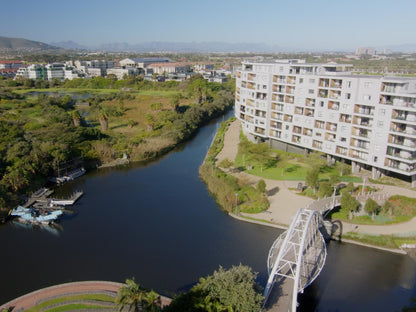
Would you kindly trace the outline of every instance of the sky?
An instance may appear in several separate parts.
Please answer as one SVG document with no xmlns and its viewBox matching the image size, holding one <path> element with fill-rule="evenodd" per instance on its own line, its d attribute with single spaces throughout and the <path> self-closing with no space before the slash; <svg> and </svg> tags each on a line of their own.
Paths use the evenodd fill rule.
<svg viewBox="0 0 416 312">
<path fill-rule="evenodd" d="M 155 41 L 164 42 L 203 42 L 260 43 L 295 49 L 328 49 L 337 50 L 348 49 L 352 50 L 360 46 L 384 47 L 392 45 L 416 44 L 416 0 L 249 0 L 83 0 L 3 0 L 0 24 L 0 36 L 23 38 L 47 43 L 71 40 L 85 46 L 96 46 L 107 43 L 124 42 L 132 44 Z"/>
</svg>

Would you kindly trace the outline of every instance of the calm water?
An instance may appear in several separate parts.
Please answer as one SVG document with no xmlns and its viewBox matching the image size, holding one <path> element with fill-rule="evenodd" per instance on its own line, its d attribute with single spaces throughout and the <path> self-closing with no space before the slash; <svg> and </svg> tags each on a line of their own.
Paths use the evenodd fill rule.
<svg viewBox="0 0 416 312">
<path fill-rule="evenodd" d="M 201 277 L 210 274 L 221 265 L 225 267 L 240 263 L 247 264 L 259 273 L 259 281 L 264 285 L 267 278 L 266 269 L 266 260 L 269 247 L 281 231 L 234 220 L 221 211 L 198 177 L 198 170 L 218 125 L 214 123 L 203 128 L 194 139 L 179 150 L 152 164 L 94 172 L 56 190 L 58 194 L 64 195 L 81 188 L 85 194 L 74 207 L 74 213 L 63 218 L 58 229 L 52 231 L 48 228 L 23 228 L 17 224 L 9 223 L 0 227 L 1 264 L 2 272 L 0 276 L 0 303 L 39 288 L 65 282 L 84 280 L 106 280 L 121 281 L 134 276 L 140 284 L 168 295 L 187 289 Z M 328 247 L 327 263 L 319 278 L 305 292 L 301 299 L 300 311 L 393 311 L 410 302 L 409 298 L 416 295 L 416 264 L 407 257 L 356 246 L 331 242 Z"/>
</svg>

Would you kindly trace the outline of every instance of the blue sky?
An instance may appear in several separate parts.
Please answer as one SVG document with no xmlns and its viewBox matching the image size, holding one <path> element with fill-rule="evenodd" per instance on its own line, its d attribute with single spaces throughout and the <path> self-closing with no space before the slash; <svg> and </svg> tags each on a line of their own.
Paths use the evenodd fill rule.
<svg viewBox="0 0 416 312">
<path fill-rule="evenodd" d="M 0 36 L 24 38 L 48 43 L 52 42 L 73 40 L 78 43 L 90 46 L 113 42 L 139 43 L 152 41 L 173 42 L 200 42 L 215 41 L 235 43 L 264 43 L 283 47 L 301 49 L 353 49 L 359 46 L 369 46 L 382 47 L 391 45 L 416 43 L 416 0 L 284 0 L 133 0 L 74 0 L 70 1 L 56 0 L 5 0 L 2 5 L 3 11 L 0 21 Z"/>
</svg>

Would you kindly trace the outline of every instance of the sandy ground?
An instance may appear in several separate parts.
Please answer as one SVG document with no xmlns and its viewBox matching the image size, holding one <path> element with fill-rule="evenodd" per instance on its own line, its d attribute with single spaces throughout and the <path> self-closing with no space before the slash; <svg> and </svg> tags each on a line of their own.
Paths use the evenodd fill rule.
<svg viewBox="0 0 416 312">
<path fill-rule="evenodd" d="M 306 207 L 309 203 L 313 202 L 313 199 L 298 195 L 293 191 L 288 188 L 295 188 L 299 182 L 305 183 L 302 181 L 280 181 L 264 179 L 266 183 L 268 192 L 268 198 L 270 203 L 270 207 L 267 211 L 257 214 L 249 214 L 248 216 L 255 218 L 269 221 L 278 225 L 289 226 L 293 217 L 300 208 Z M 416 235 L 416 217 L 411 220 L 404 223 L 388 225 L 358 225 L 343 222 L 343 232 L 354 232 L 372 234 L 397 234 L 406 235 L 411 234 Z M 236 119 L 230 126 L 224 137 L 224 147 L 218 155 L 216 159 L 218 163 L 227 158 L 232 161 L 234 161 L 238 152 L 239 135 L 241 128 L 241 123 Z M 416 198 L 416 192 L 412 190 L 395 186 L 381 185 L 373 185 L 380 190 L 375 193 L 386 194 L 389 196 L 396 195 L 402 195 Z M 260 178 L 243 172 L 231 173 L 245 179 L 253 183 L 257 183 Z"/>
</svg>

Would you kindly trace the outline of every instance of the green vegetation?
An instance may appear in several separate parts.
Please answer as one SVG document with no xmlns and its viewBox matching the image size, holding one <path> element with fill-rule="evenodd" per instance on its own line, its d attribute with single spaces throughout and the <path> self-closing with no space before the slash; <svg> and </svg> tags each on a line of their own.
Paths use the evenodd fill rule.
<svg viewBox="0 0 416 312">
<path fill-rule="evenodd" d="M 251 312 L 260 310 L 263 298 L 260 287 L 255 281 L 256 275 L 251 268 L 240 264 L 239 266 L 234 266 L 227 271 L 221 267 L 210 276 L 200 279 L 199 283 L 192 288 L 189 292 L 180 295 L 174 299 L 170 305 L 166 307 L 163 311 L 170 312 L 185 312 L 214 311 L 223 312 L 230 311 Z"/>
<path fill-rule="evenodd" d="M 143 288 L 135 282 L 133 277 L 133 279 L 126 279 L 125 285 L 119 288 L 118 293 L 116 300 L 120 311 L 124 311 L 125 309 L 136 312 L 140 311 L 147 312 L 156 312 L 161 311 L 161 300 L 160 295 L 152 290 L 149 291 Z"/>
<path fill-rule="evenodd" d="M 200 126 L 231 108 L 234 102 L 233 85 L 207 82 L 201 76 L 197 75 L 184 82 L 151 82 L 132 77 L 121 80 L 99 77 L 87 80 L 79 79 L 62 82 L 57 81 L 29 80 L 18 81 L 0 80 L 0 129 L 2 133 L 0 142 L 0 209 L 16 206 L 20 194 L 27 194 L 42 186 L 48 178 L 80 166 L 93 167 L 102 162 L 110 162 L 126 153 L 131 160 L 138 161 L 151 159 L 165 153 L 192 136 Z M 52 91 L 57 96 L 47 96 L 41 92 L 38 96 L 23 97 L 24 92 L 40 91 L 36 86 L 43 84 L 41 91 Z M 77 101 L 67 93 L 75 91 L 98 95 Z M 122 91 L 123 87 L 133 91 Z"/>
<path fill-rule="evenodd" d="M 410 237 L 404 237 L 392 235 L 373 235 L 358 233 L 349 232 L 349 233 L 342 234 L 342 238 L 351 240 L 359 242 L 366 244 L 382 247 L 394 249 L 398 249 L 402 245 L 406 243 L 408 244 L 412 244 L 416 243 L 416 236 Z"/>
<path fill-rule="evenodd" d="M 33 307 L 26 310 L 27 312 L 50 311 L 52 312 L 52 308 L 48 309 L 48 307 L 55 306 L 60 306 L 55 308 L 54 308 L 53 312 L 57 308 L 63 309 L 59 311 L 69 311 L 67 303 L 77 301 L 95 301 L 97 304 L 89 304 L 83 303 L 83 308 L 89 308 L 93 306 L 97 308 L 103 308 L 103 306 L 100 306 L 100 302 L 109 303 L 114 303 L 115 298 L 111 296 L 103 294 L 83 294 L 81 295 L 70 295 L 48 300 L 41 303 Z M 58 304 L 63 304 L 61 305 Z"/>
<path fill-rule="evenodd" d="M 218 204 L 225 210 L 229 212 L 236 212 L 237 207 L 240 212 L 253 213 L 257 213 L 265 210 L 270 206 L 266 196 L 264 196 L 264 191 L 261 186 L 260 189 L 248 184 L 248 182 L 242 179 L 238 179 L 231 175 L 216 167 L 215 162 L 216 155 L 222 150 L 223 146 L 224 135 L 228 128 L 230 121 L 234 120 L 234 117 L 228 121 L 221 123 L 216 135 L 205 159 L 204 163 L 200 166 L 199 171 L 200 176 L 207 186 L 209 191 L 216 199 Z M 220 162 L 224 169 L 229 166 L 230 162 Z"/>
</svg>

